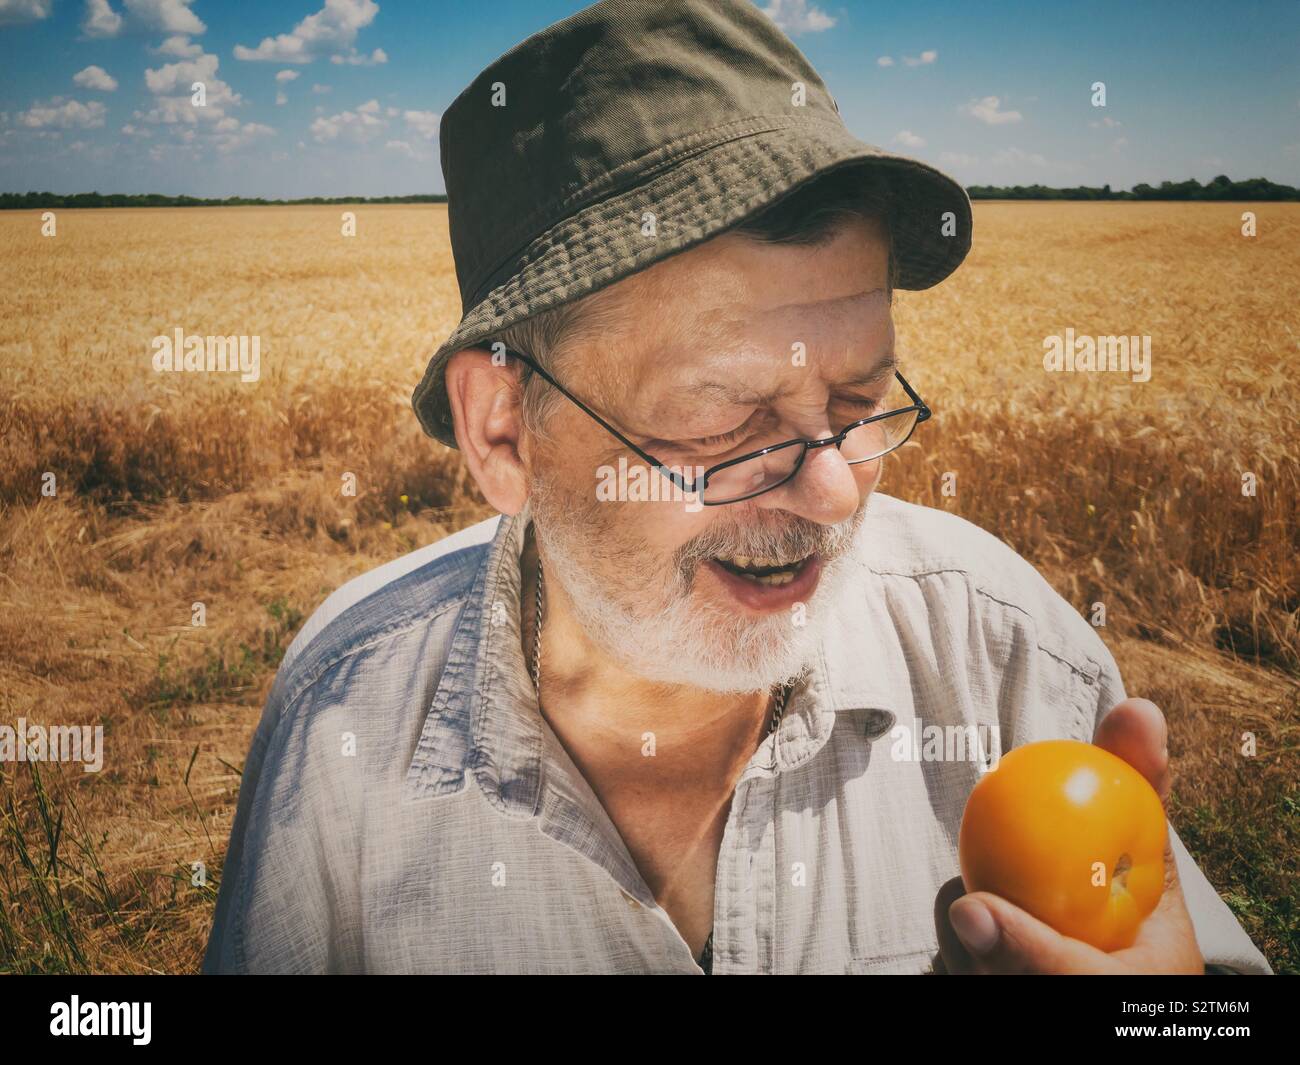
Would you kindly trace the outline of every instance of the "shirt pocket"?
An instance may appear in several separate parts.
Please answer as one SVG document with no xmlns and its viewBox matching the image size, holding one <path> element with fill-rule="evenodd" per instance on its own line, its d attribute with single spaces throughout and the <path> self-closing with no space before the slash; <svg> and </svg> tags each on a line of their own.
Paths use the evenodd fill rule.
<svg viewBox="0 0 1300 1065">
<path fill-rule="evenodd" d="M 930 973 L 933 969 L 933 960 L 938 952 L 937 947 L 933 949 L 851 959 L 845 975 L 914 975 Z"/>
</svg>

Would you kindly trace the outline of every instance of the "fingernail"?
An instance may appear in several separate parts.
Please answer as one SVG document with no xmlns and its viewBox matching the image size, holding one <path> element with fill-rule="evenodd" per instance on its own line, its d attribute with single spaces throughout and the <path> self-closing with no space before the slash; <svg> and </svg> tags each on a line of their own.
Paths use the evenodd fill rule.
<svg viewBox="0 0 1300 1065">
<path fill-rule="evenodd" d="M 966 948 L 974 955 L 985 955 L 995 947 L 999 938 L 999 928 L 987 907 L 975 901 L 962 899 L 954 903 L 949 912 L 950 921 L 958 937 Z"/>
</svg>

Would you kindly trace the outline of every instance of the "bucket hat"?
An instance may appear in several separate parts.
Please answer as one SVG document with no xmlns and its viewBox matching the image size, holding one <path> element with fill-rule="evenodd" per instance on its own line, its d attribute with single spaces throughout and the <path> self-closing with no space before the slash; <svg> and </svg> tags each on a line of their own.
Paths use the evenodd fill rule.
<svg viewBox="0 0 1300 1065">
<path fill-rule="evenodd" d="M 484 69 L 447 109 L 440 125 L 440 156 L 447 190 L 450 239 L 462 304 L 462 320 L 432 356 L 411 400 L 424 432 L 451 447 L 457 447 L 445 384 L 445 366 L 454 352 L 481 344 L 507 327 L 569 303 L 716 236 L 824 174 L 851 166 L 870 172 L 885 191 L 898 288 L 916 290 L 932 287 L 956 269 L 971 246 L 971 203 L 961 184 L 924 162 L 886 151 L 851 136 L 827 87 L 795 44 L 751 0 L 602 0 L 524 40 Z"/>
</svg>

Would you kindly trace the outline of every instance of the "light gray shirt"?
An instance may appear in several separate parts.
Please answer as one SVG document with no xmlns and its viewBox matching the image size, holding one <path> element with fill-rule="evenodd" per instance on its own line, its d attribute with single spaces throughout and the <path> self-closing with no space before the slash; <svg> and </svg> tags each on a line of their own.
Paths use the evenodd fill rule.
<svg viewBox="0 0 1300 1065">
<path fill-rule="evenodd" d="M 285 654 L 247 756 L 204 972 L 702 973 L 690 948 L 648 888 L 615 826 L 540 712 L 520 640 L 520 558 L 529 511 L 489 519 L 348 582 L 314 612 Z M 938 951 L 932 904 L 941 884 L 959 874 L 956 841 L 966 798 L 985 770 L 981 757 L 1047 738 L 1091 739 L 1098 718 L 1126 697 L 1115 662 L 1094 628 L 1009 546 L 964 519 L 875 492 L 869 500 L 849 572 L 857 606 L 823 639 L 778 728 L 761 742 L 736 784 L 716 865 L 713 973 L 921 973 L 931 970 Z M 1248 974 L 1272 970 L 1172 831 L 1175 861 L 1206 964 Z"/>
</svg>

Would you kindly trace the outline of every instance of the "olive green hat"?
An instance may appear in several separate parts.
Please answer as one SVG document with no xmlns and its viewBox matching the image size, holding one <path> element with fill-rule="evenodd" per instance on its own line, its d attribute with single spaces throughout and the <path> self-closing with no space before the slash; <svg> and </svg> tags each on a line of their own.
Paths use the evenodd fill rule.
<svg viewBox="0 0 1300 1065">
<path fill-rule="evenodd" d="M 834 100 L 804 55 L 751 0 L 602 0 L 530 37 L 492 63 L 451 103 L 440 124 L 441 161 L 447 189 L 450 237 L 463 307 L 461 322 L 433 356 L 411 400 L 425 432 L 453 448 L 456 444 L 444 377 L 449 357 L 543 311 L 571 302 L 713 237 L 828 171 L 855 165 L 884 178 L 899 288 L 925 289 L 948 277 L 970 250 L 970 198 L 957 182 L 932 166 L 860 141 L 848 132 Z"/>
</svg>

